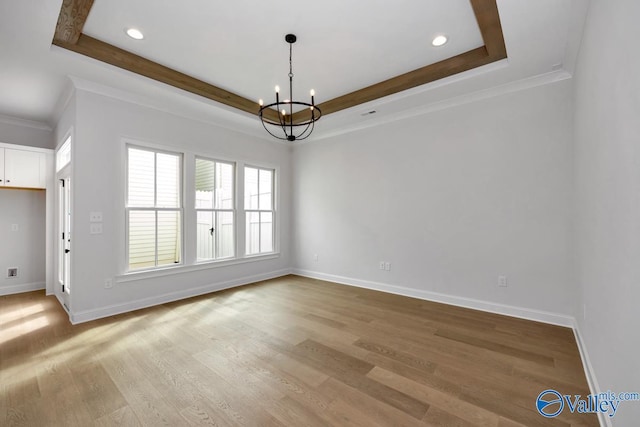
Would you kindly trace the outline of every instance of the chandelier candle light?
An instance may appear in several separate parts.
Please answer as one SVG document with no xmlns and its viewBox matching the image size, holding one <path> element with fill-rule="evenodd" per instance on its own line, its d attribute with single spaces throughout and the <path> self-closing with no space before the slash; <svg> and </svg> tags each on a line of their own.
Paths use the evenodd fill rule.
<svg viewBox="0 0 640 427">
<path fill-rule="evenodd" d="M 310 92 L 311 98 L 311 103 L 297 101 L 293 101 L 293 85 L 292 58 L 292 47 L 298 38 L 293 34 L 286 34 L 285 41 L 289 43 L 290 51 L 289 61 L 290 69 L 288 76 L 289 78 L 289 98 L 280 102 L 280 86 L 275 86 L 276 102 L 271 104 L 265 105 L 262 99 L 259 100 L 260 109 L 259 116 L 264 127 L 267 132 L 276 138 L 283 140 L 292 141 L 307 139 L 313 131 L 315 122 L 320 119 L 322 114 L 320 109 L 315 104 L 314 98 L 315 92 L 312 88 Z M 272 108 L 277 111 L 278 121 L 265 116 L 264 111 Z M 300 106 L 305 107 L 300 111 L 294 113 L 294 106 Z"/>
</svg>

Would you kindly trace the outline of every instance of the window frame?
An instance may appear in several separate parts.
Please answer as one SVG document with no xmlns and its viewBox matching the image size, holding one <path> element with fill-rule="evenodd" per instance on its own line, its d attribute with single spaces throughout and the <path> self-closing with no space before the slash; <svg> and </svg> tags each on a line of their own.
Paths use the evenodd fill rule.
<svg viewBox="0 0 640 427">
<path fill-rule="evenodd" d="M 222 160 L 205 156 L 194 155 L 194 167 L 193 171 L 194 185 L 193 190 L 194 194 L 194 213 L 196 226 L 197 228 L 197 218 L 199 212 L 211 212 L 214 216 L 214 224 L 217 224 L 218 212 L 231 212 L 233 215 L 233 255 L 225 257 L 217 257 L 219 250 L 219 242 L 217 233 L 214 241 L 215 251 L 216 257 L 212 258 L 199 260 L 197 255 L 198 247 L 198 238 L 196 237 L 194 244 L 196 251 L 196 255 L 194 263 L 195 265 L 238 259 L 238 229 L 237 208 L 238 204 L 237 177 L 237 162 L 228 160 Z M 198 208 L 196 195 L 197 189 L 196 179 L 197 169 L 197 160 L 209 161 L 214 163 L 214 190 L 215 188 L 215 179 L 218 164 L 230 165 L 232 168 L 233 183 L 232 187 L 233 201 L 233 207 L 230 209 L 214 208 Z M 213 198 L 215 205 L 215 191 Z"/>
<path fill-rule="evenodd" d="M 161 140 L 151 140 L 138 137 L 122 136 L 120 140 L 120 163 L 119 172 L 115 180 L 118 184 L 120 202 L 114 213 L 116 219 L 115 228 L 122 255 L 118 256 L 118 273 L 114 278 L 117 284 L 133 283 L 193 272 L 203 272 L 262 261 L 280 259 L 280 217 L 278 213 L 280 198 L 280 164 L 267 161 L 255 162 L 240 155 L 224 155 L 213 149 L 187 148 L 173 142 Z M 136 148 L 147 151 L 181 156 L 180 166 L 181 234 L 181 263 L 136 269 L 129 269 L 129 224 L 126 209 L 128 201 L 128 147 Z M 235 228 L 235 256 L 216 260 L 197 261 L 196 237 L 197 220 L 195 205 L 195 158 L 211 160 L 234 165 Z M 273 251 L 247 255 L 245 246 L 246 242 L 246 214 L 244 208 L 244 167 L 269 170 L 273 173 L 272 190 L 273 238 Z"/>
<path fill-rule="evenodd" d="M 185 239 L 184 196 L 184 153 L 179 152 L 157 147 L 125 142 L 124 206 L 125 219 L 124 223 L 125 227 L 125 273 L 139 273 L 160 270 L 182 266 L 185 266 Z M 154 203 L 155 207 L 143 207 L 129 206 L 129 148 L 150 152 L 154 154 Z M 147 211 L 155 212 L 155 241 L 154 266 L 137 268 L 131 268 L 130 259 L 130 211 Z M 180 216 L 179 226 L 180 258 L 180 262 L 172 264 L 158 265 L 158 212 L 178 212 Z M 178 156 L 178 194 L 179 202 L 177 208 L 157 207 L 157 154 L 164 154 Z"/>
<path fill-rule="evenodd" d="M 242 195 L 244 206 L 243 212 L 245 233 L 244 252 L 244 257 L 255 257 L 273 254 L 278 252 L 278 243 L 276 238 L 277 234 L 277 224 L 276 217 L 277 213 L 276 200 L 276 175 L 277 169 L 273 167 L 256 166 L 252 164 L 245 163 L 243 166 L 243 188 L 244 194 Z M 272 250 L 268 252 L 259 251 L 255 253 L 248 253 L 249 249 L 247 243 L 247 213 L 258 213 L 259 215 L 264 212 L 272 213 L 272 231 L 271 235 L 272 243 Z M 272 176 L 271 183 L 271 209 L 249 209 L 246 205 L 246 194 L 247 190 L 246 185 L 246 172 L 247 168 L 257 169 L 258 173 L 258 177 L 257 181 L 258 187 L 258 201 L 260 196 L 260 170 L 271 172 Z M 261 230 L 258 232 L 259 240 L 258 247 L 261 248 L 261 241 L 262 235 Z"/>
</svg>

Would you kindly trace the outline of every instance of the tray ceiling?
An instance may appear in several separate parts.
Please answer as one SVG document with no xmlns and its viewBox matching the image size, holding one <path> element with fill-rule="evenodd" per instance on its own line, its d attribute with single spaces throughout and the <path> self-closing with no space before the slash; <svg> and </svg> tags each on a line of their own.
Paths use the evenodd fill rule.
<svg viewBox="0 0 640 427">
<path fill-rule="evenodd" d="M 330 0 L 323 2 L 271 2 L 244 0 L 233 2 L 213 2 L 206 0 L 191 0 L 179 3 L 154 0 L 63 0 L 58 19 L 53 44 L 253 114 L 258 111 L 257 99 L 271 100 L 274 85 L 286 86 L 288 70 L 288 46 L 283 38 L 288 31 L 299 35 L 293 51 L 294 80 L 294 98 L 306 99 L 309 89 L 316 89 L 316 100 L 326 115 L 503 59 L 506 51 L 496 0 L 405 0 L 393 3 L 381 0 L 368 2 L 366 6 Z M 139 28 L 146 36 L 139 42 L 126 36 L 125 30 L 131 27 Z M 450 41 L 443 47 L 432 47 L 431 41 L 436 34 L 446 34 Z"/>
</svg>

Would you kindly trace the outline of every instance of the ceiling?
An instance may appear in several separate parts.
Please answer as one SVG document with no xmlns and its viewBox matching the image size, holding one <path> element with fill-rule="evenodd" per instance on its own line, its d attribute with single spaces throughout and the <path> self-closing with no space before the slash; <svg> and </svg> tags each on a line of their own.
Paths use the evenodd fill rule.
<svg viewBox="0 0 640 427">
<path fill-rule="evenodd" d="M 213 2 L 209 0 L 188 0 L 178 3 L 166 0 L 95 0 L 82 30 L 83 34 L 182 73 L 247 100 L 249 112 L 260 97 L 271 103 L 274 85 L 287 86 L 288 48 L 283 36 L 290 31 L 299 37 L 293 51 L 294 97 L 306 100 L 310 88 L 316 90 L 316 102 L 321 104 L 379 82 L 482 47 L 485 42 L 470 0 L 403 0 L 394 2 L 375 0 L 362 4 L 329 0 L 323 2 L 239 0 L 232 2 Z M 52 45 L 62 1 L 0 0 L 0 115 L 54 124 L 57 119 L 56 107 L 71 75 L 78 82 L 115 91 L 161 109 L 177 109 L 191 117 L 217 122 L 261 136 L 263 131 L 254 115 L 149 79 Z M 571 73 L 579 47 L 588 0 L 497 0 L 498 8 L 508 59 L 496 62 L 377 99 L 368 99 L 326 116 L 317 124 L 315 133 L 320 135 L 345 129 L 357 121 L 373 123 L 381 117 L 407 112 L 431 104 L 550 73 Z M 124 33 L 128 27 L 138 27 L 145 35 L 145 40 L 135 41 Z M 436 34 L 446 34 L 450 41 L 442 47 L 433 47 L 430 42 Z M 362 117 L 361 113 L 375 109 L 378 114 Z"/>
<path fill-rule="evenodd" d="M 83 33 L 249 99 L 272 98 L 275 84 L 285 87 L 288 73 L 288 45 L 284 39 L 285 34 L 294 33 L 299 37 L 294 46 L 294 81 L 299 93 L 306 98 L 310 89 L 314 88 L 319 98 L 330 99 L 483 45 L 483 41 L 469 0 L 407 0 L 391 2 L 387 0 L 368 1 L 366 7 L 346 8 L 344 0 L 302 1 L 274 1 L 237 0 L 230 2 L 213 2 L 209 0 L 188 0 L 189 7 L 171 7 L 175 2 L 154 0 L 152 9 L 148 1 L 114 0 L 96 0 L 83 29 Z M 438 49 L 431 46 L 432 37 L 443 32 L 455 34 L 450 43 Z M 128 27 L 136 27 L 145 34 L 145 40 L 137 41 L 129 38 L 123 30 Z M 382 17 L 396 29 L 391 34 L 380 30 Z"/>
</svg>

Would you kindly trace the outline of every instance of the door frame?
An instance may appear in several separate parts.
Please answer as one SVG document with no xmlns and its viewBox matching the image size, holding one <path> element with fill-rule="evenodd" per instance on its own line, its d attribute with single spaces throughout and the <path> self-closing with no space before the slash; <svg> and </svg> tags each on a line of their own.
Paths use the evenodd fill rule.
<svg viewBox="0 0 640 427">
<path fill-rule="evenodd" d="M 56 173 L 56 194 L 55 209 L 56 213 L 55 234 L 55 259 L 54 284 L 55 294 L 68 312 L 71 315 L 71 296 L 73 285 L 71 277 L 73 253 L 71 250 L 73 232 L 72 228 L 73 220 L 67 215 L 72 215 L 72 192 L 71 169 L 69 164 Z M 65 253 L 65 250 L 70 251 Z"/>
</svg>

